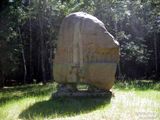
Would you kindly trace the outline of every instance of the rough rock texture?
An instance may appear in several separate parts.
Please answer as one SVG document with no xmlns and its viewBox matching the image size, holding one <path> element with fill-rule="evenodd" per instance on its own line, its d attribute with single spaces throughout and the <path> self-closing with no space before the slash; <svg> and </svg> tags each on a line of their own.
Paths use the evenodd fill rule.
<svg viewBox="0 0 160 120">
<path fill-rule="evenodd" d="M 106 29 L 103 23 L 95 17 L 86 13 L 82 12 L 76 12 L 66 16 L 62 23 L 60 30 L 57 49 L 56 52 L 54 63 L 54 77 L 56 82 L 61 83 L 86 83 L 97 86 L 99 88 L 105 89 L 108 90 L 113 86 L 115 78 L 116 67 L 119 60 L 119 44 L 114 38 Z"/>
</svg>

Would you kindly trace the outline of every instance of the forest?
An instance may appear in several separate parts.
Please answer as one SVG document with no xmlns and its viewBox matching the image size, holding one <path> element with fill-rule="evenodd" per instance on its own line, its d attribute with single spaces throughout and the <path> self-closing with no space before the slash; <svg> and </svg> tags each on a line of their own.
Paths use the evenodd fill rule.
<svg viewBox="0 0 160 120">
<path fill-rule="evenodd" d="M 60 26 L 64 17 L 72 12 L 83 11 L 95 16 L 102 21 L 107 29 L 115 38 L 120 44 L 120 61 L 117 68 L 116 77 L 119 80 L 131 80 L 135 79 L 139 80 L 150 79 L 157 81 L 160 80 L 160 0 L 1 0 L 0 3 L 0 89 L 4 86 L 21 85 L 25 84 L 38 83 L 42 82 L 44 85 L 48 82 L 54 81 L 53 71 L 54 63 L 54 57 L 57 44 L 58 35 Z"/>
</svg>

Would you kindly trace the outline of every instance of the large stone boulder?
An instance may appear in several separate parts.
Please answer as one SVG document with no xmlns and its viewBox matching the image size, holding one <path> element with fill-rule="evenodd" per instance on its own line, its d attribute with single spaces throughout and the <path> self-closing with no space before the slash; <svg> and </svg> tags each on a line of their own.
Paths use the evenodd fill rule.
<svg viewBox="0 0 160 120">
<path fill-rule="evenodd" d="M 107 30 L 102 22 L 95 17 L 86 13 L 82 12 L 77 12 L 69 15 L 65 17 L 61 25 L 60 30 L 56 53 L 55 55 L 54 66 L 54 77 L 56 82 L 65 84 L 66 83 L 85 83 L 90 84 L 103 89 L 108 90 L 113 86 L 115 78 L 116 67 L 119 60 L 119 44 L 114 38 Z"/>
</svg>

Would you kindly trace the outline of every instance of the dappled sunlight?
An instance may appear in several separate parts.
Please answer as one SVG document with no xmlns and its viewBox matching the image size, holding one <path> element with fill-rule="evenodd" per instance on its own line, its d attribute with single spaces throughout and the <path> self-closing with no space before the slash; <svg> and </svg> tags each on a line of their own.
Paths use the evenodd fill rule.
<svg viewBox="0 0 160 120">
<path fill-rule="evenodd" d="M 39 120 L 43 119 L 74 120 L 102 120 L 107 120 L 105 119 L 112 120 L 126 120 L 130 119 L 131 120 L 140 119 L 144 120 L 148 118 L 151 118 L 156 120 L 160 119 L 160 91 L 148 89 L 147 90 L 143 90 L 131 89 L 135 87 L 134 86 L 126 88 L 119 87 L 117 84 L 112 90 L 115 97 L 109 100 L 102 98 L 89 98 L 91 97 L 86 98 L 82 97 L 83 98 L 59 98 L 55 99 L 55 98 L 51 99 L 51 95 L 56 89 L 56 85 L 48 85 L 44 86 L 38 85 L 39 86 L 34 85 L 28 89 L 22 87 L 21 90 L 19 88 L 11 89 L 8 88 L 4 93 L 0 92 L 1 96 L 0 98 L 1 102 L 0 113 L 0 118 L 8 120 L 27 119 Z M 10 97 L 7 101 L 1 98 L 8 97 L 6 96 Z M 18 99 L 13 96 L 20 96 Z M 9 91 L 11 94 L 9 96 Z M 21 93 L 25 92 L 25 94 Z"/>
<path fill-rule="evenodd" d="M 0 90 L 0 120 L 48 120 L 52 119 L 63 120 L 160 120 L 160 0 L 1 0 L 0 3 Z"/>
<path fill-rule="evenodd" d="M 160 106 L 160 104 L 160 103 L 154 101 L 146 98 L 142 98 L 136 95 L 135 92 L 137 91 L 132 91 L 130 92 L 117 92 L 114 99 L 112 99 L 112 103 L 111 101 L 112 106 L 110 110 L 108 112 L 108 116 L 109 114 L 112 119 L 131 119 L 135 120 L 136 119 L 141 119 L 138 117 L 143 117 L 146 118 L 152 115 L 145 115 L 146 114 L 148 113 L 155 114 L 151 117 L 156 118 L 158 115 L 158 108 L 159 110 L 158 106 Z M 140 116 L 141 112 L 142 114 L 144 113 L 144 117 L 143 115 Z"/>
<path fill-rule="evenodd" d="M 31 97 L 29 96 L 33 97 L 42 96 L 50 95 L 51 92 L 55 91 L 56 87 L 56 85 L 55 84 L 51 84 L 49 85 L 28 85 L 12 88 L 8 88 L 3 90 L 3 93 L 0 93 L 1 97 L 0 98 L 0 106 L 5 105 L 5 103 L 7 103 L 11 101 L 20 100 L 24 98 L 25 97 Z"/>
<path fill-rule="evenodd" d="M 24 98 L 20 100 L 15 100 L 5 105 L 0 108 L 0 111 L 3 111 L 2 115 L 5 115 L 6 116 L 6 120 L 12 120 L 10 119 L 14 120 L 18 119 L 18 117 L 20 113 L 31 105 L 35 103 L 38 99 L 39 98 L 28 98 L 30 97 L 26 98 L 28 97 Z"/>
<path fill-rule="evenodd" d="M 99 119 L 100 120 L 107 120 L 105 119 L 112 120 L 136 120 L 140 119 L 143 120 L 150 119 L 159 120 L 160 116 L 159 114 L 160 110 L 160 102 L 156 102 L 153 100 L 148 99 L 146 98 L 142 98 L 135 94 L 139 93 L 136 91 L 127 92 L 121 91 L 116 91 L 115 94 L 115 98 L 112 98 L 111 102 L 109 106 L 105 106 L 102 108 L 97 110 L 90 113 L 87 113 L 85 114 L 72 117 L 60 118 L 59 120 L 80 120 L 87 120 L 85 119 L 95 120 Z M 148 93 L 143 93 L 146 94 Z"/>
</svg>

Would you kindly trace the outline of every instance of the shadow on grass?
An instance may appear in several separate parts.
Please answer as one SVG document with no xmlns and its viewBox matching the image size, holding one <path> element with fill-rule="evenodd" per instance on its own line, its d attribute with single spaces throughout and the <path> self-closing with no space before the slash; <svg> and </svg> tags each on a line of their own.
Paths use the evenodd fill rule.
<svg viewBox="0 0 160 120">
<path fill-rule="evenodd" d="M 0 106 L 5 104 L 13 100 L 15 101 L 16 100 L 23 99 L 25 97 L 30 97 L 34 96 L 32 97 L 44 96 L 48 95 L 56 90 L 56 86 L 52 84 L 48 85 L 50 84 L 46 85 L 29 85 L 21 86 L 10 88 L 6 88 L 0 91 L 2 95 L 0 98 Z"/>
<path fill-rule="evenodd" d="M 19 117 L 19 118 L 26 119 L 32 119 L 38 117 L 43 117 L 41 118 L 48 117 L 54 118 L 57 117 L 68 116 L 72 116 L 76 115 L 90 112 L 99 108 L 105 105 L 109 105 L 110 101 L 111 98 L 86 98 L 82 97 L 84 98 L 54 98 L 47 101 L 44 101 L 38 102 L 31 106 L 27 109 L 22 112 Z"/>
</svg>

